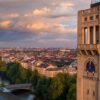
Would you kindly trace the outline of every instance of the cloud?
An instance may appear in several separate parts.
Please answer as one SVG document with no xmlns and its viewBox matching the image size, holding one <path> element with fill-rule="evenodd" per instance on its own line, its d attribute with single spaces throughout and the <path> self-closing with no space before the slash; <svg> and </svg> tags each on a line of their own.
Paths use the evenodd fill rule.
<svg viewBox="0 0 100 100">
<path fill-rule="evenodd" d="M 75 6 L 75 4 L 71 2 L 67 2 L 65 3 L 66 2 L 59 4 L 62 6 L 71 7 Z"/>
<path fill-rule="evenodd" d="M 29 32 L 34 33 L 38 33 L 36 34 L 40 33 L 39 34 L 43 32 L 54 33 L 60 34 L 59 33 L 63 34 L 72 33 L 76 33 L 76 28 L 71 28 L 73 27 L 67 28 L 62 25 L 58 23 L 48 22 L 39 21 L 35 21 L 33 22 L 29 22 L 23 23 L 25 22 L 20 22 L 16 23 L 15 28 L 17 31 L 19 29 L 20 30 Z"/>
<path fill-rule="evenodd" d="M 55 17 L 68 16 L 75 15 L 74 11 L 75 13 L 74 5 L 75 7 L 74 3 L 68 2 L 64 2 L 60 3 L 58 5 L 54 4 L 52 4 L 56 6 L 52 7 L 48 6 L 50 7 L 44 7 L 35 9 L 32 11 L 25 14 L 24 16 L 28 17 L 31 16 L 36 17 L 34 16 L 39 17 Z"/>
<path fill-rule="evenodd" d="M 28 34 L 27 32 L 23 32 L 11 30 L 0 30 L 0 42 L 8 42 L 12 41 L 10 42 L 14 41 L 12 42 L 16 41 L 15 42 L 24 40 L 28 40 L 28 37 L 30 39 L 32 35 L 32 34 Z M 35 35 L 33 35 L 33 36 L 34 36 Z"/>
<path fill-rule="evenodd" d="M 46 23 L 37 22 L 35 23 L 34 23 L 27 25 L 27 29 L 30 30 L 37 31 L 41 31 L 49 28 L 49 25 L 44 24 Z"/>
<path fill-rule="evenodd" d="M 90 0 L 85 1 L 83 0 L 40 0 L 0 0 L 0 46 L 11 46 L 12 44 L 12 47 L 17 46 L 22 46 L 26 47 L 30 46 L 37 47 L 71 47 L 76 45 L 77 37 L 76 32 L 77 34 L 77 12 L 79 9 L 83 9 L 88 7 Z"/>
<path fill-rule="evenodd" d="M 9 41 L 5 42 L 4 40 L 4 42 L 0 42 L 0 45 L 3 47 L 7 47 L 5 48 L 9 47 L 7 48 L 12 47 L 23 47 L 27 48 L 28 47 L 43 48 L 51 48 L 49 47 L 58 48 L 66 48 L 64 47 L 71 48 L 76 48 L 76 42 L 77 40 L 76 39 L 72 40 L 66 39 L 55 39 L 57 40 L 53 39 L 49 40 L 39 39 L 40 40 L 35 41 L 37 40 L 29 41 L 25 40 L 24 42 L 24 40 L 20 41 L 12 41 L 14 42 Z"/>
<path fill-rule="evenodd" d="M 12 13 L 11 14 L 7 14 L 9 15 L 5 17 L 9 18 L 15 18 L 19 17 L 19 14 L 17 13 Z"/>
<path fill-rule="evenodd" d="M 75 15 L 75 13 L 74 4 L 72 3 L 66 2 L 68 3 L 61 3 L 53 9 L 51 13 L 51 17 L 57 17 L 66 16 L 70 16 Z"/>
<path fill-rule="evenodd" d="M 36 9 L 33 11 L 33 15 L 38 16 L 44 16 L 50 12 L 50 9 L 45 7 L 41 9 Z"/>
<path fill-rule="evenodd" d="M 17 18 L 21 16 L 20 15 L 19 13 L 0 13 L 0 19 L 4 20 Z"/>
<path fill-rule="evenodd" d="M 76 28 L 74 27 L 67 27 L 64 25 L 60 23 L 55 21 L 56 22 L 51 22 L 47 21 L 49 22 L 42 20 L 35 20 L 35 21 L 22 19 L 18 19 L 16 22 L 13 20 L 1 20 L 0 23 L 0 29 L 2 29 L 6 30 L 6 29 L 24 32 L 37 33 L 38 34 L 39 32 L 39 34 L 43 32 L 54 33 L 58 33 L 56 34 L 60 33 L 64 34 L 69 33 L 76 33 Z"/>
<path fill-rule="evenodd" d="M 0 29 L 9 29 L 12 23 L 12 21 L 8 20 L 3 20 L 5 21 L 0 21 Z"/>
<path fill-rule="evenodd" d="M 23 16 L 28 17 L 33 16 L 36 17 L 34 16 L 39 17 L 44 17 L 48 16 L 51 12 L 50 10 L 52 9 L 45 7 L 42 8 L 36 9 L 35 9 L 31 12 L 28 13 Z"/>
</svg>

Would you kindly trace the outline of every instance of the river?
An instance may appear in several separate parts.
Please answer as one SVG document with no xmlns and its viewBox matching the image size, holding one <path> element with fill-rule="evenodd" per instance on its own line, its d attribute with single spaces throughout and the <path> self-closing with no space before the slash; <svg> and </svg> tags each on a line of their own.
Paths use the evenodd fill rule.
<svg viewBox="0 0 100 100">
<path fill-rule="evenodd" d="M 35 96 L 33 94 L 27 93 L 23 93 L 25 94 L 21 94 L 17 96 L 22 100 L 34 100 Z"/>
<path fill-rule="evenodd" d="M 18 95 L 14 95 L 10 93 L 0 93 L 0 100 L 34 100 L 34 98 L 35 96 L 29 93 L 22 94 Z"/>
<path fill-rule="evenodd" d="M 35 96 L 36 95 L 34 95 L 29 92 L 23 93 L 19 93 L 16 95 L 12 94 L 9 90 L 9 93 L 6 89 L 6 92 L 0 92 L 0 100 L 34 100 Z M 1 80 L 1 77 L 0 80 L 0 84 L 3 83 L 5 85 L 9 85 L 9 83 L 10 82 Z"/>
</svg>

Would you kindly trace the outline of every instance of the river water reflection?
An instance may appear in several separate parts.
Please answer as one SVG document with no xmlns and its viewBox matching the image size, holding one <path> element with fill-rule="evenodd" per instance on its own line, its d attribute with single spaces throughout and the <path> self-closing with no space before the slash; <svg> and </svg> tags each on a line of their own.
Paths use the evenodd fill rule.
<svg viewBox="0 0 100 100">
<path fill-rule="evenodd" d="M 33 94 L 27 93 L 23 93 L 25 94 L 16 95 L 22 100 L 34 100 L 35 96 Z"/>
<path fill-rule="evenodd" d="M 21 93 L 17 95 L 15 95 L 9 92 L 7 93 L 0 92 L 0 100 L 34 100 L 35 96 L 35 95 L 32 94 L 27 92 L 28 93 Z M 5 80 L 5 81 L 0 78 L 0 84 L 4 83 L 2 84 L 6 85 L 9 85 L 9 82 Z M 6 90 L 6 92 L 7 92 L 7 91 Z"/>
<path fill-rule="evenodd" d="M 35 96 L 33 94 L 27 93 L 16 95 L 14 95 L 10 93 L 0 93 L 0 100 L 34 100 Z"/>
</svg>

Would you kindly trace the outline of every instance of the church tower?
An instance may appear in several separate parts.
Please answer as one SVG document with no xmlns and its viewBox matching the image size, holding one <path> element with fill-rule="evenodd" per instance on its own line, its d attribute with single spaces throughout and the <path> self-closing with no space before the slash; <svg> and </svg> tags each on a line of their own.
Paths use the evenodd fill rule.
<svg viewBox="0 0 100 100">
<path fill-rule="evenodd" d="M 92 0 L 91 3 L 90 8 L 85 10 L 82 10 L 78 12 L 78 66 L 77 83 L 77 100 L 100 100 L 100 0 Z"/>
</svg>

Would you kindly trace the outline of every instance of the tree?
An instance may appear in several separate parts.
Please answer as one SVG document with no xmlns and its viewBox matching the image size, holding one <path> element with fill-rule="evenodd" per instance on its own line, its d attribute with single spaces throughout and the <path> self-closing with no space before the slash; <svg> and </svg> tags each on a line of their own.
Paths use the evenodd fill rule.
<svg viewBox="0 0 100 100">
<path fill-rule="evenodd" d="M 66 99 L 66 95 L 68 92 L 70 84 L 69 82 L 70 78 L 70 75 L 65 73 L 61 73 L 57 74 L 56 78 L 57 76 L 62 83 L 64 87 L 63 91 L 64 92 L 60 95 L 59 100 L 63 99 L 61 100 L 65 100 Z"/>
<path fill-rule="evenodd" d="M 58 77 L 54 77 L 51 81 L 51 82 L 48 92 L 49 90 L 50 100 L 57 100 L 61 95 L 63 93 L 64 87 L 63 83 L 62 83 Z"/>
<path fill-rule="evenodd" d="M 50 90 L 52 95 L 51 94 L 51 98 L 53 96 L 55 98 L 50 99 L 50 100 L 54 99 L 52 100 L 75 100 L 76 96 L 76 75 L 70 75 L 65 73 L 61 74 L 63 73 L 58 73 L 60 74 L 56 75 L 57 76 L 52 79 L 56 81 L 53 81 L 53 84 L 51 81 L 51 88 L 52 86 L 51 90 Z"/>
<path fill-rule="evenodd" d="M 76 100 L 76 84 L 71 84 L 71 85 L 69 89 L 68 93 L 66 97 L 66 100 Z"/>
<path fill-rule="evenodd" d="M 21 71 L 20 76 L 21 83 L 26 83 L 26 79 L 27 81 L 26 76 L 26 72 L 27 70 L 21 67 L 20 68 L 20 73 Z"/>
<path fill-rule="evenodd" d="M 34 88 L 35 89 L 38 81 L 40 77 L 39 72 L 38 74 L 38 70 L 35 69 L 32 73 L 31 80 L 31 82 Z"/>
<path fill-rule="evenodd" d="M 16 81 L 19 83 L 21 82 L 20 77 L 21 70 L 20 69 L 21 65 L 19 63 L 15 62 L 11 63 L 8 63 L 7 66 L 7 75 L 9 78 L 11 82 L 12 83 L 16 83 Z M 18 81 L 19 81 L 20 82 L 18 82 Z"/>
<path fill-rule="evenodd" d="M 26 72 L 26 83 L 30 83 L 31 81 L 32 74 L 32 70 L 31 69 L 27 69 Z"/>
<path fill-rule="evenodd" d="M 7 69 L 6 63 L 2 61 L 0 61 L 0 72 L 5 72 Z"/>
<path fill-rule="evenodd" d="M 39 96 L 40 96 L 44 99 L 42 100 L 48 100 L 49 95 L 48 94 L 48 88 L 50 84 L 51 79 L 44 76 L 42 77 L 40 77 L 37 84 L 36 89 L 37 92 Z"/>
</svg>

